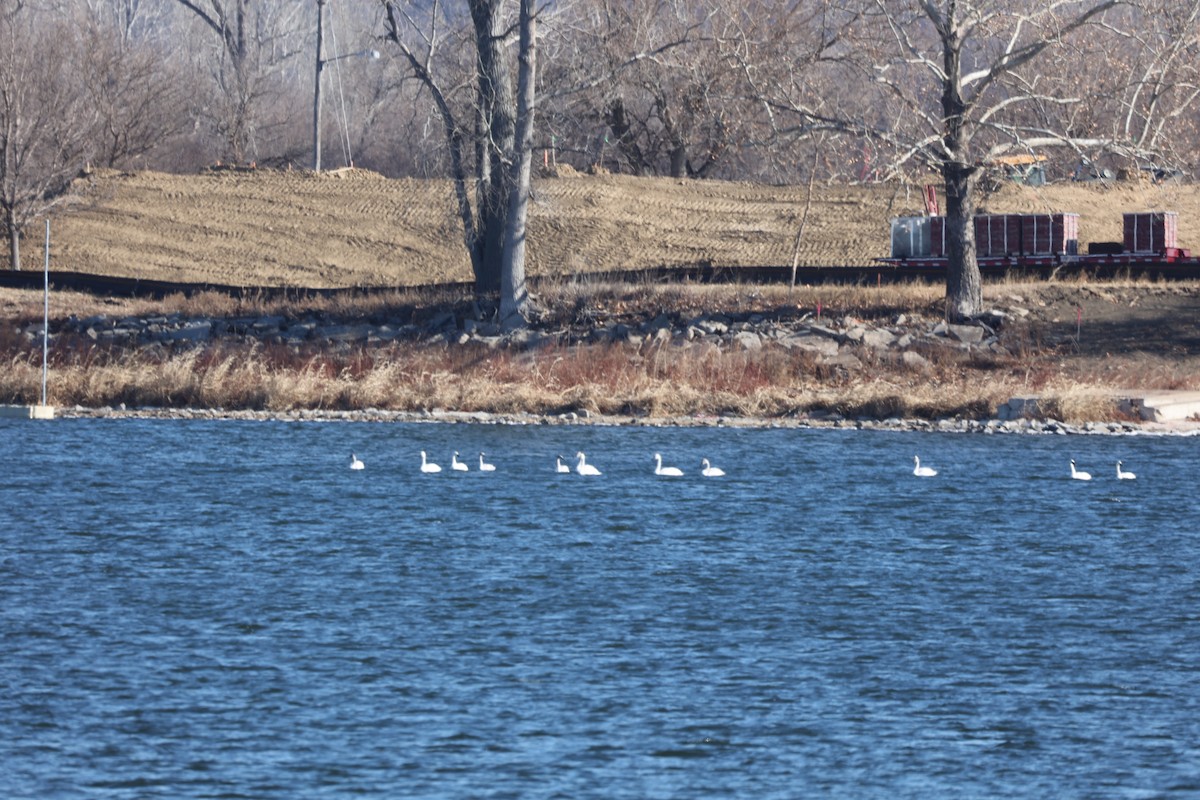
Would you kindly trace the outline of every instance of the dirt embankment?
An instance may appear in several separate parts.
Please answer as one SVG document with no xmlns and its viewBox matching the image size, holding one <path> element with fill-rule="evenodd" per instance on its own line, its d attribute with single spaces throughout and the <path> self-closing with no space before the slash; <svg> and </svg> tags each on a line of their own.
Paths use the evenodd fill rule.
<svg viewBox="0 0 1200 800">
<path fill-rule="evenodd" d="M 470 280 L 470 270 L 449 182 L 389 179 L 361 170 L 321 173 L 229 170 L 186 176 L 151 173 L 98 173 L 79 182 L 80 198 L 55 218 L 53 238 L 54 268 L 141 279 L 251 286 L 401 286 Z M 794 239 L 805 207 L 807 188 L 608 175 L 588 176 L 565 170 L 557 177 L 543 177 L 535 182 L 531 221 L 529 273 L 558 274 L 701 264 L 733 267 L 791 264 Z M 802 265 L 861 266 L 887 254 L 890 217 L 921 213 L 924 206 L 918 186 L 816 186 L 800 252 Z M 1121 213 L 1138 210 L 1179 211 L 1181 245 L 1199 247 L 1200 196 L 1191 185 L 1118 184 L 1058 184 L 1040 188 L 1008 186 L 985 202 L 984 210 L 995 212 L 1079 212 L 1082 241 L 1119 240 Z"/>
</svg>

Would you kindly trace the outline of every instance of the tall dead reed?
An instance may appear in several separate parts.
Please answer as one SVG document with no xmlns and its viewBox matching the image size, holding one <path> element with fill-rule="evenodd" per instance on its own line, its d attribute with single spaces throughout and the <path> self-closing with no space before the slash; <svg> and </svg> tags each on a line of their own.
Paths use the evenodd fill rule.
<svg viewBox="0 0 1200 800">
<path fill-rule="evenodd" d="M 1003 391 L 975 385 L 969 374 L 943 370 L 943 385 L 931 392 L 923 379 L 899 362 L 878 361 L 867 373 L 853 374 L 825 367 L 810 354 L 770 346 L 756 351 L 702 345 L 686 347 L 666 343 L 638 348 L 620 344 L 550 346 L 527 351 L 490 349 L 483 346 L 427 346 L 407 343 L 334 352 L 259 345 L 218 345 L 167 354 L 150 350 L 80 350 L 57 355 L 52 366 L 49 402 L 62 406 L 196 407 L 280 411 L 303 409 L 349 410 L 370 408 L 409 411 L 440 409 L 474 412 L 552 414 L 581 409 L 600 414 L 664 417 L 691 415 L 778 416 L 827 409 L 871 416 L 934 416 L 975 412 Z M 31 349 L 8 356 L 8 367 L 0 373 L 0 401 L 34 403 L 40 390 L 40 359 Z M 963 397 L 985 398 L 972 404 Z"/>
<path fill-rule="evenodd" d="M 1200 389 L 1198 373 L 1176 358 L 1148 356 L 1091 360 L 1066 357 L 1044 343 L 1037 327 L 1017 325 L 1004 330 L 1002 354 L 934 347 L 920 350 L 925 359 L 905 361 L 896 353 L 859 348 L 853 361 L 840 365 L 804 351 L 768 344 L 760 349 L 673 340 L 640 343 L 552 344 L 528 350 L 492 349 L 482 344 L 426 344 L 409 340 L 344 348 L 221 341 L 199 348 L 173 351 L 165 347 L 101 347 L 81 337 L 62 337 L 52 350 L 50 402 L 57 405 L 191 407 L 284 411 L 300 409 L 446 410 L 551 414 L 582 409 L 599 414 L 644 416 L 729 415 L 773 417 L 831 410 L 853 417 L 983 417 L 1014 395 L 1038 393 L 1067 421 L 1110 418 L 1112 404 L 1101 399 L 1124 387 Z M 920 319 L 922 328 L 940 315 L 942 288 L 928 285 L 781 287 L 675 284 L 583 284 L 564 280 L 540 283 L 536 300 L 545 330 L 584 329 L 625 319 L 630 325 L 666 314 L 674 324 L 717 313 L 814 320 L 817 315 L 891 321 L 898 313 Z M 324 319 L 427 319 L 440 310 L 488 315 L 487 303 L 455 292 L 407 290 L 366 295 L 233 297 L 207 292 L 156 301 L 94 297 L 70 292 L 57 293 L 51 306 L 57 319 L 105 314 L 114 317 L 162 314 L 205 317 L 320 315 Z M 39 292 L 0 289 L 0 403 L 36 403 L 40 393 L 40 349 L 13 328 L 41 318 Z M 992 296 L 1034 295 L 1042 285 L 1013 280 L 988 285 Z"/>
</svg>

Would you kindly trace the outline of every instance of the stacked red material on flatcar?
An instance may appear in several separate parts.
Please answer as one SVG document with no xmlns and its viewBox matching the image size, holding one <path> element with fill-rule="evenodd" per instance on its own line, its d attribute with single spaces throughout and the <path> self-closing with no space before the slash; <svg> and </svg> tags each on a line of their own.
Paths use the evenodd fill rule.
<svg viewBox="0 0 1200 800">
<path fill-rule="evenodd" d="M 945 216 L 934 216 L 930 218 L 931 241 L 930 256 L 940 258 L 946 255 Z"/>
<path fill-rule="evenodd" d="M 1162 212 L 1149 212 L 1127 213 L 1123 214 L 1124 232 L 1124 246 L 1126 251 L 1136 253 L 1159 253 L 1178 247 L 1177 237 L 1178 225 L 1176 212 L 1164 211 Z"/>
<path fill-rule="evenodd" d="M 1079 215 L 1074 213 L 1060 213 L 1056 214 L 1020 214 L 1022 230 L 1022 253 L 1042 255 L 1074 255 L 1078 253 Z"/>
<path fill-rule="evenodd" d="M 977 257 L 1002 257 L 1012 255 L 1076 255 L 1078 250 L 1079 215 L 1074 213 L 978 215 L 974 218 Z M 931 257 L 945 257 L 945 217 L 933 217 L 931 221 Z"/>
<path fill-rule="evenodd" d="M 977 215 L 974 220 L 976 245 L 976 252 L 979 257 L 995 257 L 1022 252 L 1022 228 L 1020 215 Z"/>
</svg>

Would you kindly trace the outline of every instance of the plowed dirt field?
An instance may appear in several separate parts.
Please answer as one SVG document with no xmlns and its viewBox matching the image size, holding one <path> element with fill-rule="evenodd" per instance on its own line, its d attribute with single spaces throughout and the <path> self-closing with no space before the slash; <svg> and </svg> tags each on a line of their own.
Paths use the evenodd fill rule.
<svg viewBox="0 0 1200 800">
<path fill-rule="evenodd" d="M 392 180 L 361 170 L 324 173 L 225 170 L 187 176 L 152 173 L 98 173 L 77 182 L 78 198 L 56 216 L 53 234 L 53 268 L 141 279 L 250 286 L 344 287 L 349 286 L 402 286 L 471 280 L 450 184 L 442 181 Z M 531 218 L 529 274 L 562 274 L 703 264 L 731 267 L 789 264 L 807 194 L 807 188 L 585 174 L 566 171 L 536 180 Z M 923 211 L 919 186 L 816 186 L 800 252 L 800 263 L 817 266 L 862 266 L 887 253 L 889 218 Z M 1119 240 L 1122 211 L 1172 210 L 1179 211 L 1181 245 L 1200 246 L 1200 195 L 1191 185 L 1134 183 L 1102 185 L 1064 183 L 1038 188 L 1008 186 L 984 203 L 990 212 L 1065 211 L 1081 213 L 1082 241 Z M 40 258 L 37 245 L 25 249 L 27 264 Z"/>
</svg>

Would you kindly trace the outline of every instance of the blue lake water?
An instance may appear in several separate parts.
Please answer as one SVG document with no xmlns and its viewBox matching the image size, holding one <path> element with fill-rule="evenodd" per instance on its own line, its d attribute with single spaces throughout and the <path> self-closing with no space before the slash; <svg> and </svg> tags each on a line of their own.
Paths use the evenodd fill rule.
<svg viewBox="0 0 1200 800">
<path fill-rule="evenodd" d="M 0 422 L 0 451 L 7 475 L 0 489 L 0 796 L 7 798 L 797 798 L 1200 797 L 1200 439 L 1175 437 L 998 436 L 839 431 L 200 421 L 60 420 L 52 423 Z M 498 471 L 420 475 L 420 449 L 447 468 L 454 449 L 473 467 L 483 449 Z M 554 458 L 583 449 L 603 476 L 555 475 Z M 652 475 L 654 452 L 689 473 L 673 480 Z M 931 480 L 911 476 L 913 454 L 942 473 Z M 699 477 L 702 456 L 727 469 L 725 479 Z M 1070 458 L 1096 477 L 1089 484 L 1068 479 Z M 1118 458 L 1139 480 L 1114 480 Z M 347 469 L 352 450 L 367 463 L 363 472 Z"/>
</svg>

